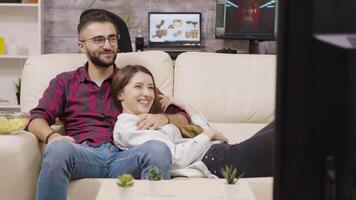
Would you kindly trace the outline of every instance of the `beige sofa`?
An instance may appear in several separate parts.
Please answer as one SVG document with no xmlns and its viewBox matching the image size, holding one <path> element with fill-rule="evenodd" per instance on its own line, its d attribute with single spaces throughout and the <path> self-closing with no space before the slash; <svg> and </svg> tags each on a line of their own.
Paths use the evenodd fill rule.
<svg viewBox="0 0 356 200">
<path fill-rule="evenodd" d="M 243 141 L 272 120 L 274 116 L 275 84 L 275 56 L 269 55 L 237 55 L 195 52 L 181 54 L 174 62 L 166 53 L 159 51 L 149 51 L 134 53 L 119 53 L 116 62 L 119 68 L 129 64 L 140 64 L 146 66 L 153 72 L 158 87 L 167 95 L 172 95 L 188 102 L 207 116 L 212 125 L 226 134 L 232 143 Z M 2 163 L 0 167 L 0 189 L 1 199 L 21 200 L 26 199 L 34 199 L 36 183 L 41 161 L 41 145 L 32 133 L 24 132 L 18 135 L 0 136 L 0 158 Z M 38 100 L 51 79 L 60 72 L 72 70 L 83 64 L 87 58 L 81 54 L 49 54 L 30 57 L 25 64 L 22 78 L 21 105 L 21 110 L 27 112 L 37 105 Z M 84 179 L 70 182 L 67 199 L 94 199 L 101 185 L 106 179 Z M 257 200 L 272 200 L 272 177 L 265 178 L 250 178 L 246 179 L 249 183 Z"/>
</svg>

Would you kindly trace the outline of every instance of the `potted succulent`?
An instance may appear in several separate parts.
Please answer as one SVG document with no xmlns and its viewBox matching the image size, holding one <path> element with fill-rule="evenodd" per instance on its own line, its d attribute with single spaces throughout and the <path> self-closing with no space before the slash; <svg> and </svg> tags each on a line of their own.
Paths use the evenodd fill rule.
<svg viewBox="0 0 356 200">
<path fill-rule="evenodd" d="M 148 179 L 150 180 L 149 185 L 149 189 L 151 196 L 159 196 L 160 192 L 159 194 L 161 188 L 160 187 L 160 179 L 161 181 L 163 177 L 163 173 L 159 168 L 155 167 L 151 167 L 149 170 L 148 175 Z"/>
<path fill-rule="evenodd" d="M 230 165 L 228 165 L 221 169 L 221 173 L 224 177 L 226 181 L 226 184 L 224 184 L 224 197 L 226 200 L 230 200 L 237 199 L 238 189 L 239 191 L 239 185 L 238 180 L 245 174 L 243 173 L 242 173 L 238 175 L 237 170 L 236 168 Z"/>
<path fill-rule="evenodd" d="M 130 174 L 125 173 L 120 176 L 118 176 L 117 180 L 118 192 L 120 199 L 125 200 L 133 200 L 133 195 L 134 195 L 133 191 L 133 187 L 134 183 L 132 175 Z"/>
<path fill-rule="evenodd" d="M 17 103 L 20 104 L 20 100 L 21 86 L 21 78 L 18 78 L 16 82 L 15 83 L 16 95 L 17 99 Z"/>
</svg>

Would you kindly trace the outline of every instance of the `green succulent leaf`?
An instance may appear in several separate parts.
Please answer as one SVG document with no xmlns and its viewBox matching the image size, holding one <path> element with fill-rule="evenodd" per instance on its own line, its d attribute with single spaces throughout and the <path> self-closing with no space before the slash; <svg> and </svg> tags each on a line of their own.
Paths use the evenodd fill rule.
<svg viewBox="0 0 356 200">
<path fill-rule="evenodd" d="M 226 165 L 225 167 L 221 168 L 221 173 L 224 177 L 226 180 L 228 184 L 235 184 L 238 180 L 240 178 L 246 173 L 244 172 L 240 174 L 238 175 L 237 176 L 238 172 L 237 174 L 237 169 L 231 165 Z"/>
<path fill-rule="evenodd" d="M 130 174 L 124 173 L 126 174 L 122 174 L 121 176 L 118 176 L 117 185 L 121 187 L 125 187 L 124 188 L 133 186 L 134 182 L 133 180 L 133 176 Z"/>
<path fill-rule="evenodd" d="M 125 22 L 125 23 L 129 30 L 135 29 L 141 26 L 141 24 L 134 24 L 135 18 L 134 14 L 131 12 L 129 12 L 126 16 L 122 17 L 124 22 Z M 122 14 L 118 13 L 116 13 L 120 16 L 122 16 Z"/>
<path fill-rule="evenodd" d="M 162 172 L 159 168 L 155 167 L 151 167 L 149 170 L 148 175 L 148 179 L 152 181 L 155 181 L 162 180 L 163 176 L 163 170 Z"/>
<path fill-rule="evenodd" d="M 21 78 L 18 78 L 16 82 L 15 81 L 15 85 L 16 93 L 20 93 L 21 91 Z"/>
</svg>

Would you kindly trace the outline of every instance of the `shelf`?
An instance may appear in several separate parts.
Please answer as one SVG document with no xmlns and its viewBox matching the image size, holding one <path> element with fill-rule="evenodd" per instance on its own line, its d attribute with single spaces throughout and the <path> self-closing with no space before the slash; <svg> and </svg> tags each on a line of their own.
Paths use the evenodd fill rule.
<svg viewBox="0 0 356 200">
<path fill-rule="evenodd" d="M 38 7 L 38 4 L 36 3 L 0 3 L 0 7 Z"/>
<path fill-rule="evenodd" d="M 42 19 L 43 7 L 42 0 L 38 0 L 38 3 L 0 3 L 0 27 L 2 27 L 0 35 L 5 38 L 5 46 L 15 41 L 18 46 L 19 54 L 6 55 L 0 55 L 0 83 L 1 87 L 0 92 L 0 99 L 8 101 L 7 105 L 5 107 L 16 108 L 17 99 L 14 89 L 14 84 L 22 74 L 23 67 L 27 59 L 31 55 L 37 55 L 42 54 L 43 44 L 43 34 Z"/>
<path fill-rule="evenodd" d="M 30 56 L 27 55 L 0 55 L 0 59 L 26 59 Z"/>
<path fill-rule="evenodd" d="M 20 111 L 20 105 L 14 104 L 0 104 L 0 111 L 9 111 L 13 112 L 16 111 Z"/>
<path fill-rule="evenodd" d="M 0 104 L 0 108 L 20 108 L 20 105 L 14 104 Z"/>
<path fill-rule="evenodd" d="M 43 30 L 41 25 L 42 21 L 41 12 L 41 3 L 0 3 L 0 27 L 11 27 L 11 29 L 5 29 L 1 30 L 1 36 L 5 38 L 5 43 L 12 41 L 11 39 L 15 40 L 20 48 L 24 47 L 28 49 L 28 55 L 41 54 L 42 52 L 42 32 Z M 22 54 L 21 56 L 14 56 L 4 57 L 11 58 L 25 58 L 29 57 Z"/>
</svg>

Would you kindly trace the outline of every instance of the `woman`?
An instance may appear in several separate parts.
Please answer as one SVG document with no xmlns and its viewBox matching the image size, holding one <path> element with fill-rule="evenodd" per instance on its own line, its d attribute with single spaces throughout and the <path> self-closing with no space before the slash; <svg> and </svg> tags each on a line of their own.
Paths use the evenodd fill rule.
<svg viewBox="0 0 356 200">
<path fill-rule="evenodd" d="M 250 176 L 272 176 L 272 145 L 274 129 L 272 124 L 266 127 L 249 139 L 239 144 L 229 145 L 225 136 L 221 133 L 211 128 L 204 116 L 185 103 L 176 99 L 168 97 L 162 95 L 158 95 L 153 76 L 149 70 L 142 66 L 134 65 L 122 68 L 113 80 L 111 90 L 111 94 L 118 106 L 122 107 L 123 114 L 119 115 L 116 122 L 113 135 L 115 144 L 121 148 L 129 148 L 143 143 L 149 140 L 158 140 L 166 143 L 171 151 L 172 157 L 172 169 L 179 169 L 188 167 L 198 169 L 206 176 L 214 175 L 221 177 L 220 169 L 226 165 L 230 164 L 236 167 L 241 172 L 245 172 L 245 177 Z M 191 118 L 192 122 L 205 130 L 194 138 L 189 139 L 181 137 L 181 133 L 175 125 L 168 124 L 156 130 L 139 130 L 136 125 L 142 115 L 149 113 L 159 113 L 166 109 L 170 104 L 174 104 L 187 112 Z"/>
</svg>

